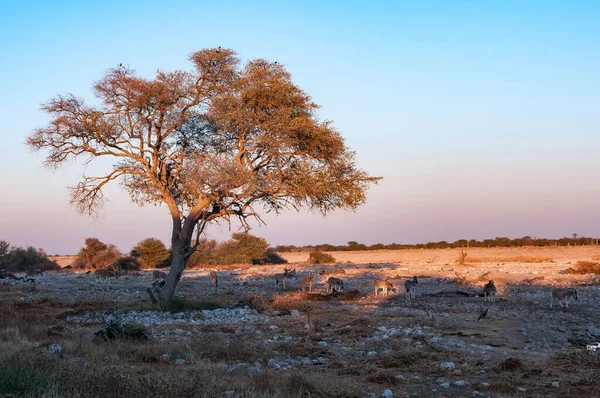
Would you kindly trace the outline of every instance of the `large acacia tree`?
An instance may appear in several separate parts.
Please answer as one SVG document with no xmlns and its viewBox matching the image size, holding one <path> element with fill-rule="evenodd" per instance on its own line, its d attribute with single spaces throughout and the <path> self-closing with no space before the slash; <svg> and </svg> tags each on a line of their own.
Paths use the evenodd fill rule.
<svg viewBox="0 0 600 398">
<path fill-rule="evenodd" d="M 137 76 L 134 71 L 121 65 L 109 71 L 93 86 L 98 105 L 90 105 L 74 95 L 56 96 L 41 107 L 52 117 L 48 125 L 35 131 L 26 141 L 31 150 L 47 150 L 46 166 L 54 168 L 74 158 L 83 158 L 86 162 L 105 157 L 115 159 L 114 167 L 102 176 L 85 176 L 75 187 L 70 187 L 72 202 L 82 212 L 94 215 L 103 202 L 103 186 L 117 180 L 137 204 L 165 204 L 172 219 L 172 262 L 166 283 L 157 293 L 162 302 L 171 300 L 188 259 L 198 245 L 200 235 L 211 222 L 238 220 L 247 228 L 249 216 L 261 223 L 260 212 L 305 207 L 325 213 L 340 208 L 353 210 L 365 202 L 368 186 L 378 180 L 356 166 L 353 152 L 346 147 L 343 139 L 330 122 L 319 120 L 314 113 L 318 107 L 307 94 L 292 82 L 290 75 L 281 64 L 260 59 L 249 61 L 243 67 L 233 50 L 219 48 L 199 50 L 189 56 L 195 68 L 190 71 L 158 72 L 153 80 Z"/>
</svg>

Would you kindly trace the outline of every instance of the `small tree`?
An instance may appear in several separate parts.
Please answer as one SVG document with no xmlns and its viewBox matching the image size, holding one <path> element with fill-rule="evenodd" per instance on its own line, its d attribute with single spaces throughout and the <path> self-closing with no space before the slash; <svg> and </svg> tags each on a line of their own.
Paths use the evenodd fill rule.
<svg viewBox="0 0 600 398">
<path fill-rule="evenodd" d="M 10 248 L 10 244 L 8 241 L 4 240 L 0 240 L 0 267 L 4 266 L 5 257 L 9 252 Z"/>
<path fill-rule="evenodd" d="M 163 242 L 155 238 L 148 238 L 143 240 L 134 246 L 133 250 L 136 254 L 136 257 L 142 268 L 155 268 L 169 257 L 169 252 Z"/>
<path fill-rule="evenodd" d="M 196 68 L 192 71 L 158 72 L 154 79 L 139 78 L 130 68 L 121 66 L 111 70 L 94 85 L 98 105 L 90 105 L 72 95 L 54 97 L 42 107 L 52 117 L 48 125 L 35 131 L 26 141 L 32 150 L 48 150 L 45 164 L 53 169 L 72 159 L 82 157 L 89 162 L 106 156 L 115 160 L 113 169 L 101 176 L 87 176 L 71 190 L 71 200 L 81 212 L 94 214 L 104 201 L 103 188 L 107 184 L 118 179 L 136 204 L 165 204 L 171 216 L 171 269 L 158 295 L 162 302 L 171 300 L 189 258 L 198 247 L 201 234 L 209 223 L 236 218 L 249 230 L 248 218 L 253 217 L 262 224 L 257 208 L 278 212 L 289 207 L 297 209 L 304 206 L 326 214 L 338 208 L 354 210 L 365 202 L 368 186 L 378 180 L 356 166 L 354 153 L 346 147 L 343 139 L 330 122 L 319 120 L 316 115 L 317 106 L 308 95 L 292 82 L 290 75 L 281 64 L 260 59 L 251 61 L 239 68 L 240 61 L 232 49 L 202 49 L 189 57 Z"/>
<path fill-rule="evenodd" d="M 84 247 L 78 253 L 74 261 L 74 267 L 79 268 L 89 269 L 104 268 L 109 265 L 113 265 L 122 255 L 114 245 L 107 245 L 96 238 L 86 238 Z"/>
<path fill-rule="evenodd" d="M 42 255 L 40 250 L 33 247 L 24 248 L 16 247 L 9 250 L 3 257 L 4 265 L 8 269 L 14 271 L 24 271 L 37 269 L 48 270 L 55 270 L 60 268 L 57 263 L 48 259 L 45 255 Z"/>
</svg>

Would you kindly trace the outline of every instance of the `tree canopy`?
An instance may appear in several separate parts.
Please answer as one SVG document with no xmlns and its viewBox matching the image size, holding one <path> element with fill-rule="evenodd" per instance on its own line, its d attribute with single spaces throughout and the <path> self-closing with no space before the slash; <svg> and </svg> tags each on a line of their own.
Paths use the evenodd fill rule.
<svg viewBox="0 0 600 398">
<path fill-rule="evenodd" d="M 188 71 L 158 71 L 153 79 L 138 77 L 132 69 L 122 66 L 110 70 L 93 86 L 99 105 L 90 105 L 75 95 L 59 95 L 42 106 L 53 118 L 47 126 L 37 129 L 26 141 L 32 150 L 47 150 L 45 165 L 54 168 L 74 158 L 83 158 L 87 163 L 106 156 L 115 160 L 114 167 L 104 175 L 84 177 L 71 191 L 71 201 L 82 211 L 93 215 L 104 202 L 103 187 L 116 179 L 138 205 L 162 203 L 168 207 L 173 223 L 172 240 L 172 266 L 167 283 L 167 298 L 171 297 L 187 259 L 197 247 L 200 234 L 211 221 L 237 219 L 248 229 L 248 217 L 253 217 L 261 224 L 260 211 L 280 211 L 286 208 L 307 207 L 325 214 L 337 208 L 354 210 L 365 202 L 368 186 L 378 180 L 356 166 L 354 152 L 347 148 L 342 137 L 330 121 L 320 121 L 316 114 L 318 107 L 307 94 L 292 82 L 291 76 L 281 64 L 260 59 L 252 60 L 242 65 L 234 50 L 216 48 L 201 50 L 189 55 L 195 69 Z"/>
</svg>

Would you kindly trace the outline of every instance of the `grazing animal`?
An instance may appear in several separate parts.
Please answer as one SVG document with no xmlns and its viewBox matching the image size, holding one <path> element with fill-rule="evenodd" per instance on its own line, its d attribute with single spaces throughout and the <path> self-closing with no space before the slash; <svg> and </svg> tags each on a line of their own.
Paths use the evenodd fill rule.
<svg viewBox="0 0 600 398">
<path fill-rule="evenodd" d="M 108 282 L 108 278 L 113 277 L 118 278 L 118 273 L 113 269 L 109 267 L 108 267 L 104 269 L 96 269 L 94 273 L 97 279 L 101 281 L 103 281 Z"/>
<path fill-rule="evenodd" d="M 484 287 L 484 301 L 495 302 L 495 297 L 497 290 L 496 288 L 493 280 L 489 280 L 489 281 Z"/>
<path fill-rule="evenodd" d="M 566 304 L 566 308 L 568 308 L 570 299 L 578 300 L 577 293 L 576 289 L 572 288 L 557 288 L 552 291 L 552 298 L 550 306 L 552 308 L 554 300 L 557 299 L 561 307 L 564 307 L 562 301 L 564 300 Z"/>
<path fill-rule="evenodd" d="M 300 283 L 302 291 L 306 291 L 305 290 L 306 285 L 309 285 L 309 292 L 312 292 L 313 272 L 309 272 L 309 276 L 307 277 L 302 278 Z"/>
<path fill-rule="evenodd" d="M 332 293 L 335 291 L 340 291 L 344 290 L 344 284 L 343 280 L 334 277 L 330 277 L 327 281 L 328 288 L 327 293 Z"/>
<path fill-rule="evenodd" d="M 281 284 L 283 285 L 283 289 L 285 289 L 285 284 L 288 278 L 295 276 L 296 271 L 295 269 L 291 270 L 289 270 L 286 268 L 284 268 L 284 273 L 282 274 L 275 274 L 275 290 L 279 289 L 279 285 Z"/>
<path fill-rule="evenodd" d="M 211 272 L 210 270 L 211 285 L 215 287 L 219 286 L 218 285 L 218 279 L 217 274 L 213 269 Z"/>
<path fill-rule="evenodd" d="M 161 271 L 156 270 L 152 272 L 153 280 L 153 281 L 166 279 L 167 278 L 167 274 L 166 273 Z"/>
<path fill-rule="evenodd" d="M 376 279 L 374 281 L 375 294 L 377 297 L 379 290 L 382 290 L 385 295 L 388 296 L 390 291 L 396 292 L 396 290 L 392 284 L 386 280 L 382 280 Z"/>
<path fill-rule="evenodd" d="M 26 278 L 30 278 L 36 276 L 42 276 L 43 274 L 42 270 L 41 269 L 37 269 L 35 270 L 30 270 L 26 271 L 25 276 Z"/>
<path fill-rule="evenodd" d="M 419 282 L 416 276 L 412 276 L 414 277 L 410 280 L 405 281 L 406 297 L 409 299 L 415 298 L 417 286 Z"/>
</svg>

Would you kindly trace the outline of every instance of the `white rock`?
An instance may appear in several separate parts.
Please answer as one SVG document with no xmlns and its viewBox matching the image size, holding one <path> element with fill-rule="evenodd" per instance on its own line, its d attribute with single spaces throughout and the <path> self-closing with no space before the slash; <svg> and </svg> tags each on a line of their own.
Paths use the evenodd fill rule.
<svg viewBox="0 0 600 398">
<path fill-rule="evenodd" d="M 554 382 L 552 382 L 551 385 L 552 387 L 557 388 L 561 385 L 558 384 L 560 383 L 556 381 Z"/>
<path fill-rule="evenodd" d="M 185 364 L 185 360 L 180 358 L 181 359 L 176 359 L 175 362 L 176 365 L 183 365 Z"/>
<path fill-rule="evenodd" d="M 451 370 L 455 369 L 455 364 L 452 362 L 444 362 L 440 363 L 440 369 L 445 370 Z"/>
<path fill-rule="evenodd" d="M 62 346 L 58 344 L 51 344 L 49 345 L 48 346 L 48 351 L 51 353 L 56 354 L 60 354 L 62 351 Z"/>
<path fill-rule="evenodd" d="M 527 389 L 523 387 L 518 386 L 516 387 L 517 391 L 522 392 L 526 392 L 527 390 Z"/>
<path fill-rule="evenodd" d="M 232 398 L 234 394 L 234 391 L 232 390 L 227 390 L 229 391 L 224 391 L 224 396 L 227 398 Z"/>
<path fill-rule="evenodd" d="M 292 310 L 290 313 L 290 315 L 294 317 L 298 317 L 300 316 L 300 312 L 297 310 Z"/>
<path fill-rule="evenodd" d="M 459 386 L 464 386 L 469 384 L 468 382 L 463 380 L 459 380 L 454 383 L 454 385 Z"/>
<path fill-rule="evenodd" d="M 443 388 L 448 388 L 450 387 L 450 383 L 448 382 L 443 382 L 445 383 L 441 383 L 439 386 Z"/>
<path fill-rule="evenodd" d="M 384 398 L 393 398 L 393 394 L 391 390 L 387 389 L 382 393 L 381 397 Z"/>
</svg>

